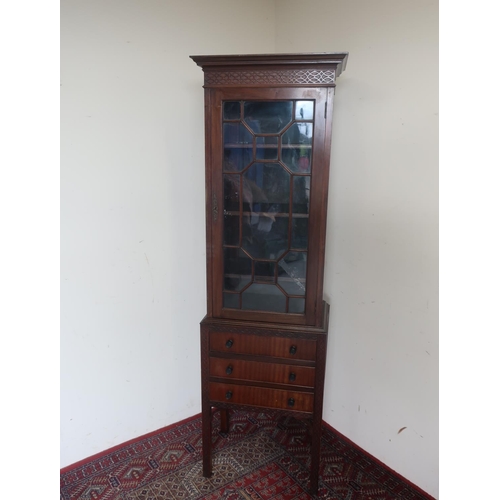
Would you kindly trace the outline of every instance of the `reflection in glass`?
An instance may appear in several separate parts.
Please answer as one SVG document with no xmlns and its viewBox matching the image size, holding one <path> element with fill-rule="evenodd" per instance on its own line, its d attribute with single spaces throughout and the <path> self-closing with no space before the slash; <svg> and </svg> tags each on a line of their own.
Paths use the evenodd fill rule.
<svg viewBox="0 0 500 500">
<path fill-rule="evenodd" d="M 251 163 L 253 153 L 251 148 L 246 147 L 238 148 L 231 147 L 224 149 L 224 159 L 223 170 L 231 172 L 238 172 L 242 171 L 245 167 Z"/>
<path fill-rule="evenodd" d="M 302 173 L 309 173 L 311 169 L 311 149 L 306 147 L 300 147 L 288 148 L 282 147 L 282 160 L 285 165 L 293 172 Z"/>
<path fill-rule="evenodd" d="M 239 119 L 241 110 L 240 102 L 236 101 L 226 101 L 228 102 L 224 102 L 223 113 L 223 118 L 226 120 L 232 120 Z"/>
<path fill-rule="evenodd" d="M 309 213 L 309 206 L 310 184 L 310 176 L 293 176 L 293 190 L 292 209 L 292 213 L 297 214 L 305 214 Z"/>
<path fill-rule="evenodd" d="M 242 309 L 279 312 L 286 312 L 286 298 L 280 290 L 274 285 L 254 283 L 242 293 Z"/>
<path fill-rule="evenodd" d="M 313 124 L 309 122 L 295 122 L 291 127 L 287 129 L 283 136 L 282 141 L 284 145 L 311 145 L 313 134 Z"/>
<path fill-rule="evenodd" d="M 240 176 L 236 174 L 231 175 L 223 175 L 224 185 L 224 211 L 239 211 L 239 204 L 240 196 L 239 198 L 240 188 Z"/>
<path fill-rule="evenodd" d="M 240 309 L 239 303 L 239 300 L 240 294 L 228 293 L 224 293 L 223 296 L 223 307 L 226 308 Z"/>
<path fill-rule="evenodd" d="M 244 103 L 244 117 L 245 121 L 255 133 L 265 133 L 276 134 L 285 128 L 292 120 L 292 115 L 293 101 L 276 101 L 260 102 L 248 101 Z"/>
<path fill-rule="evenodd" d="M 240 207 L 240 176 L 235 174 L 227 175 L 228 174 L 222 176 L 224 180 L 224 245 L 234 245 L 238 246 L 240 243 L 240 217 L 239 213 Z"/>
<path fill-rule="evenodd" d="M 243 247 L 254 259 L 276 259 L 288 248 L 288 219 L 290 188 L 290 174 L 278 164 L 269 163 L 263 164 L 258 163 L 250 166 L 248 170 L 243 174 Z"/>
<path fill-rule="evenodd" d="M 307 261 L 307 256 L 306 252 L 289 252 L 285 257 L 278 262 L 279 270 L 278 283 L 285 291 L 288 295 L 305 295 L 305 285 Z"/>
<path fill-rule="evenodd" d="M 262 261 L 254 261 L 254 269 L 255 281 L 262 282 L 270 282 L 275 283 L 275 273 L 276 263 L 272 262 Z"/>
<path fill-rule="evenodd" d="M 255 259 L 278 259 L 287 250 L 288 244 L 288 215 L 284 216 L 276 217 L 274 221 L 270 216 L 262 215 L 257 216 L 258 221 L 255 225 L 250 223 L 252 217 L 246 215 L 243 220 L 243 234 L 242 247 Z"/>
<path fill-rule="evenodd" d="M 308 217 L 293 217 L 292 222 L 291 248 L 303 250 L 307 249 L 308 245 Z"/>
<path fill-rule="evenodd" d="M 295 108 L 295 120 L 312 120 L 314 116 L 314 101 L 310 100 L 311 101 L 296 101 Z"/>
<path fill-rule="evenodd" d="M 312 123 L 296 122 L 283 134 L 282 141 L 282 160 L 293 172 L 304 173 L 310 172 L 313 127 Z"/>
<path fill-rule="evenodd" d="M 244 288 L 251 281 L 252 267 L 251 261 L 245 253 L 240 248 L 224 248 L 224 290 L 238 291 Z"/>
<path fill-rule="evenodd" d="M 240 123 L 223 123 L 223 130 L 224 156 L 224 171 L 240 171 L 249 164 L 252 160 L 253 135 L 247 128 Z"/>
<path fill-rule="evenodd" d="M 222 110 L 223 156 L 223 213 L 224 277 L 223 308 L 304 314 L 309 220 L 309 204 L 315 100 L 295 101 L 224 101 Z"/>
<path fill-rule="evenodd" d="M 240 220 L 239 216 L 224 214 L 224 245 L 239 246 L 239 230 Z"/>
<path fill-rule="evenodd" d="M 256 136 L 256 160 L 278 160 L 278 136 Z"/>
<path fill-rule="evenodd" d="M 244 126 L 239 122 L 237 123 L 224 123 L 223 130 L 223 141 L 225 146 L 237 145 L 246 144 L 253 144 L 253 136 L 251 132 Z"/>
<path fill-rule="evenodd" d="M 287 312 L 300 314 L 304 313 L 305 309 L 305 299 L 297 298 L 290 298 L 289 301 L 289 311 Z"/>
<path fill-rule="evenodd" d="M 249 167 L 247 171 L 243 174 L 243 196 L 244 210 L 249 210 L 253 212 L 264 212 L 272 214 L 278 212 L 289 212 L 290 175 L 281 165 L 273 163 L 255 163 Z"/>
</svg>

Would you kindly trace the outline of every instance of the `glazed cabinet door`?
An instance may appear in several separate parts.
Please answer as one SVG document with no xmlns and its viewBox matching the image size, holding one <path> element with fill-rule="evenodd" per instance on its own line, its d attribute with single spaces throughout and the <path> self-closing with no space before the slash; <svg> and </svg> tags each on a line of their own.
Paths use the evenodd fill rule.
<svg viewBox="0 0 500 500">
<path fill-rule="evenodd" d="M 212 306 L 214 317 L 313 325 L 322 316 L 320 311 L 323 268 L 330 141 L 331 136 L 326 117 L 334 90 L 325 88 L 276 88 L 272 89 L 209 89 L 207 116 L 210 160 L 207 164 L 208 198 L 209 249 L 212 253 Z"/>
</svg>

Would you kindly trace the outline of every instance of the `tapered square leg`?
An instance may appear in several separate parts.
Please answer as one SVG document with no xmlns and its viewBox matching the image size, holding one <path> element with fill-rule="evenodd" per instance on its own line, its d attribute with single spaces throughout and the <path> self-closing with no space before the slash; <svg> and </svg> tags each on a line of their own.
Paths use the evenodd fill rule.
<svg viewBox="0 0 500 500">
<path fill-rule="evenodd" d="M 203 477 L 210 477 L 212 473 L 212 417 L 210 404 L 208 402 L 202 404 L 202 444 L 203 466 Z"/>
<path fill-rule="evenodd" d="M 203 477 L 210 477 L 212 474 L 212 411 L 210 402 L 209 385 L 209 367 L 208 363 L 209 355 L 208 330 L 201 325 L 200 333 L 201 337 L 202 383 L 202 437 Z"/>
<path fill-rule="evenodd" d="M 318 491 L 319 475 L 320 457 L 321 435 L 321 426 L 322 422 L 321 415 L 314 415 L 313 420 L 311 443 L 311 461 L 310 484 L 310 490 L 312 495 L 316 495 Z"/>
</svg>

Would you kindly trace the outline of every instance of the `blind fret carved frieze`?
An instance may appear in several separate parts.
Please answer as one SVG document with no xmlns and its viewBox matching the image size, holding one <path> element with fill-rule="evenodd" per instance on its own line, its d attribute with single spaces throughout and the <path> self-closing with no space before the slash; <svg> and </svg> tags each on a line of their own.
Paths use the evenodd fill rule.
<svg viewBox="0 0 500 500">
<path fill-rule="evenodd" d="M 291 70 L 271 70 L 249 71 L 209 71 L 205 73 L 205 86 L 271 85 L 324 85 L 335 86 L 335 71 L 328 69 L 321 70 L 303 69 L 293 69 Z"/>
</svg>

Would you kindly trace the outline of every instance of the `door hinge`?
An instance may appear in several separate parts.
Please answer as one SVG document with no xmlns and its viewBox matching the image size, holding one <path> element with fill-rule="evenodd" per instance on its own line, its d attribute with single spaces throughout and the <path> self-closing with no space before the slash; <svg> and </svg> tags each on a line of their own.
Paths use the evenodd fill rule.
<svg viewBox="0 0 500 500">
<path fill-rule="evenodd" d="M 325 102 L 324 116 L 325 120 L 327 116 L 327 102 Z"/>
</svg>

